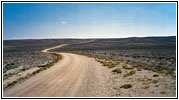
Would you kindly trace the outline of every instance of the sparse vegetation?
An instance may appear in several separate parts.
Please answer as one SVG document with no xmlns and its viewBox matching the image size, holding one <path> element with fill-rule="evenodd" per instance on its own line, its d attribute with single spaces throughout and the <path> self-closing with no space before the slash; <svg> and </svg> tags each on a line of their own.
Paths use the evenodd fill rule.
<svg viewBox="0 0 179 100">
<path fill-rule="evenodd" d="M 115 95 L 118 96 L 116 97 L 120 96 L 120 93 L 119 93 Z"/>
<path fill-rule="evenodd" d="M 159 74 L 154 74 L 153 77 L 159 77 Z"/>
<path fill-rule="evenodd" d="M 18 82 L 17 81 L 16 79 L 15 81 L 8 83 L 6 87 L 9 87 L 14 85 Z"/>
<path fill-rule="evenodd" d="M 119 68 L 115 68 L 117 69 L 112 70 L 112 72 L 121 73 L 122 73 L 121 69 Z"/>
<path fill-rule="evenodd" d="M 84 41 L 86 41 L 89 39 L 84 40 L 78 39 L 27 39 L 25 40 L 3 40 L 3 77 L 4 80 L 8 79 L 8 77 L 12 77 L 10 76 L 23 72 L 21 71 L 26 71 L 24 70 L 32 68 L 35 66 L 44 65 L 49 63 L 56 59 L 56 58 L 57 57 L 52 54 L 42 53 L 41 51 L 47 48 L 51 47 L 65 43 L 76 43 Z M 8 70 L 13 69 L 18 70 L 14 72 L 9 74 L 8 71 Z"/>
<path fill-rule="evenodd" d="M 127 80 L 121 87 L 117 86 L 116 90 L 121 88 L 128 89 L 133 87 L 131 84 L 135 84 L 128 81 L 134 81 L 134 78 L 129 76 L 135 75 L 137 70 L 137 76 L 139 72 L 138 71 L 142 72 L 148 70 L 153 71 L 159 73 L 153 75 L 138 79 L 142 83 L 139 83 L 145 91 L 151 86 L 151 90 L 154 87 L 162 87 L 157 77 L 164 77 L 160 73 L 172 75 L 176 79 L 175 71 L 176 63 L 176 47 L 175 42 L 176 42 L 175 38 L 171 37 L 167 37 L 165 38 L 139 38 L 117 39 L 97 39 L 93 42 L 81 44 L 72 44 L 68 46 L 54 50 L 50 50 L 53 51 L 72 52 L 78 54 L 83 55 L 94 58 L 104 66 L 111 68 L 112 72 L 117 73 L 123 73 L 118 75 L 112 74 L 118 76 L 123 76 L 120 78 L 128 77 L 124 79 Z M 29 75 L 34 75 L 54 65 L 58 60 L 62 58 L 57 55 L 52 53 L 50 54 L 44 54 L 39 52 L 43 49 L 53 46 L 58 45 L 63 42 L 57 43 L 54 40 L 53 44 L 41 45 L 47 43 L 43 41 L 39 43 L 42 43 L 34 46 L 34 41 L 31 45 L 25 44 L 26 46 L 22 45 L 18 46 L 10 45 L 7 43 L 9 47 L 4 46 L 5 49 L 3 63 L 4 63 L 3 68 L 3 73 L 9 72 L 7 70 L 19 68 L 19 66 L 24 65 L 24 64 L 29 67 L 24 67 L 19 70 L 24 71 L 29 68 L 34 66 L 38 66 L 40 68 Z M 8 84 L 8 86 L 12 86 L 22 81 L 28 77 L 22 77 Z M 117 68 L 119 67 L 113 68 L 119 64 L 119 60 L 122 64 L 122 68 Z M 161 94 L 165 94 L 165 92 L 160 93 L 161 89 L 158 93 Z M 31 43 L 30 39 L 28 43 Z M 22 43 L 18 43 L 14 45 L 20 44 Z M 126 70 L 129 73 L 125 73 Z M 115 82 L 119 82 L 116 79 Z M 14 53 L 16 55 L 13 57 Z M 129 84 L 125 84 L 126 83 L 131 83 Z M 33 48 L 35 49 L 28 49 Z M 122 63 L 127 62 L 124 64 Z M 121 95 L 122 97 L 122 92 Z"/>
<path fill-rule="evenodd" d="M 103 59 L 102 60 L 98 59 L 96 60 L 99 62 L 104 66 L 107 66 L 108 68 L 112 68 L 118 65 L 120 63 L 117 61 L 111 61 Z"/>
<path fill-rule="evenodd" d="M 62 56 L 60 54 L 50 53 L 52 54 L 58 57 L 52 62 L 48 64 L 39 66 L 40 68 L 33 72 L 31 73 L 33 74 L 29 74 L 25 77 L 21 77 L 14 81 L 7 84 L 7 86 L 5 88 L 12 86 L 21 81 L 26 79 L 27 78 L 29 77 L 27 76 L 31 76 L 36 74 L 42 71 L 47 69 L 48 68 L 52 66 L 57 62 L 58 62 L 58 60 L 62 59 Z"/>
<path fill-rule="evenodd" d="M 166 94 L 166 92 L 165 91 L 161 91 L 160 94 Z"/>
<path fill-rule="evenodd" d="M 121 66 L 125 69 L 133 69 L 133 67 L 131 66 L 129 66 L 125 64 L 124 64 Z"/>
<path fill-rule="evenodd" d="M 146 89 L 150 88 L 150 85 L 146 85 L 145 87 L 144 85 L 144 89 Z"/>
<path fill-rule="evenodd" d="M 84 54 L 91 57 L 100 57 L 104 59 L 111 59 L 120 61 L 125 62 L 129 64 L 136 64 L 138 67 L 131 66 L 138 69 L 137 70 L 137 71 L 141 71 L 142 69 L 147 70 L 156 71 L 154 72 L 162 73 L 166 70 L 168 74 L 172 74 L 176 67 L 176 37 L 172 36 L 174 37 L 148 37 L 140 38 L 134 37 L 136 38 L 116 39 L 97 39 L 94 41 L 89 43 L 77 44 L 73 44 L 69 46 L 66 46 L 66 47 L 53 50 L 54 51 L 71 52 L 75 53 Z M 125 66 L 125 68 L 129 68 L 127 67 Z"/>
<path fill-rule="evenodd" d="M 141 67 L 137 67 L 137 71 L 142 71 L 142 68 Z"/>
<path fill-rule="evenodd" d="M 47 69 L 45 68 L 39 68 L 39 69 L 33 72 L 32 74 L 34 75 L 42 71 L 43 70 Z"/>
<path fill-rule="evenodd" d="M 126 77 L 134 75 L 136 72 L 135 70 L 131 70 L 130 72 L 124 75 L 124 77 Z"/>
<path fill-rule="evenodd" d="M 144 85 L 148 86 L 150 82 L 151 83 L 155 83 L 155 84 L 159 82 L 159 80 L 149 78 L 145 77 L 143 78 L 139 78 L 138 81 L 143 82 L 142 85 Z M 145 86 L 144 88 L 146 88 Z"/>
<path fill-rule="evenodd" d="M 172 76 L 175 80 L 176 77 L 176 74 L 172 74 Z"/>
<path fill-rule="evenodd" d="M 62 59 L 62 56 L 59 54 L 53 53 L 49 53 L 54 55 L 58 57 L 53 61 L 47 64 L 38 66 L 40 68 L 32 73 L 34 75 L 44 70 L 46 70 L 46 69 L 51 67 L 52 66 L 61 59 Z"/>
<path fill-rule="evenodd" d="M 57 56 L 57 58 L 53 61 L 47 64 L 38 66 L 38 67 L 47 68 L 51 67 L 52 66 L 57 62 L 58 62 L 58 60 L 62 59 L 62 56 L 60 54 L 50 53 L 51 54 L 55 56 Z"/>
<path fill-rule="evenodd" d="M 123 85 L 119 88 L 122 88 L 127 89 L 132 88 L 132 85 L 130 84 L 127 84 Z"/>
<path fill-rule="evenodd" d="M 25 78 L 26 77 L 21 77 L 7 84 L 7 86 L 5 88 L 12 86 L 13 86 L 17 83 L 24 80 Z"/>
<path fill-rule="evenodd" d="M 159 81 L 155 79 L 151 82 L 154 83 L 158 83 Z"/>
</svg>

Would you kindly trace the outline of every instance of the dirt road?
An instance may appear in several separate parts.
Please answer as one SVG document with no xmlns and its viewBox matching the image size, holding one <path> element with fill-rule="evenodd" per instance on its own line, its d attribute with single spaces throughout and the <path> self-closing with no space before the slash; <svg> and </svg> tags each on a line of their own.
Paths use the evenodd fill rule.
<svg viewBox="0 0 179 100">
<path fill-rule="evenodd" d="M 50 50 L 63 47 L 69 45 L 67 44 L 63 44 L 49 48 L 46 49 L 41 51 L 41 52 L 48 53 L 49 51 Z"/>
<path fill-rule="evenodd" d="M 110 94 L 108 86 L 109 85 L 107 81 L 109 80 L 108 74 L 110 74 L 107 70 L 107 68 L 103 67 L 93 59 L 87 57 L 74 54 L 66 53 L 61 53 L 63 58 L 63 59 L 58 62 L 52 67 L 44 71 L 43 71 L 27 80 L 19 84 L 18 84 L 11 88 L 3 91 L 4 97 L 56 97 L 78 97 L 78 96 L 82 97 L 86 97 L 90 96 L 91 97 L 98 96 L 102 97 L 106 96 L 110 96 L 111 92 Z M 46 52 L 51 49 L 47 49 L 42 52 Z"/>
</svg>

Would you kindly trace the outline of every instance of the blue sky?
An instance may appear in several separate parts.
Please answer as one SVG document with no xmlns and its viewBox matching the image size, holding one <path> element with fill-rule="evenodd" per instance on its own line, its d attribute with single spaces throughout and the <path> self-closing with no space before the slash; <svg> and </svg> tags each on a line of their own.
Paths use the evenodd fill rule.
<svg viewBox="0 0 179 100">
<path fill-rule="evenodd" d="M 176 35 L 176 3 L 3 3 L 3 39 L 25 39 L 48 38 L 118 38 L 138 36 L 167 36 Z"/>
</svg>

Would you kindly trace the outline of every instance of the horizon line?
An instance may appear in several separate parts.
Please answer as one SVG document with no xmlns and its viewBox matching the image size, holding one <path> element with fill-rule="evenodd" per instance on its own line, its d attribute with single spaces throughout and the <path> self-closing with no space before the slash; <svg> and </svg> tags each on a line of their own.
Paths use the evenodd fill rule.
<svg viewBox="0 0 179 100">
<path fill-rule="evenodd" d="M 51 39 L 119 39 L 132 38 L 139 38 L 152 37 L 176 37 L 176 35 L 172 35 L 168 36 L 140 36 L 142 37 L 138 36 L 124 37 L 116 37 L 118 38 L 114 37 L 92 37 L 88 38 L 82 37 L 77 37 L 79 38 L 75 37 L 73 38 L 73 37 L 59 38 L 29 38 L 19 39 L 21 38 L 17 39 L 3 39 L 3 41 L 6 40 L 40 40 Z"/>
</svg>

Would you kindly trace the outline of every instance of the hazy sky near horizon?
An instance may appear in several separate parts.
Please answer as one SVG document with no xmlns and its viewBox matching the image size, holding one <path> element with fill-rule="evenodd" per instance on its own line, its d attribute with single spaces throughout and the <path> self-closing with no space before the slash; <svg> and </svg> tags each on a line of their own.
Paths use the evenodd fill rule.
<svg viewBox="0 0 179 100">
<path fill-rule="evenodd" d="M 3 3 L 3 39 L 25 39 L 48 38 L 118 38 L 138 36 L 169 36 L 173 35 L 176 36 L 176 3 Z"/>
</svg>

